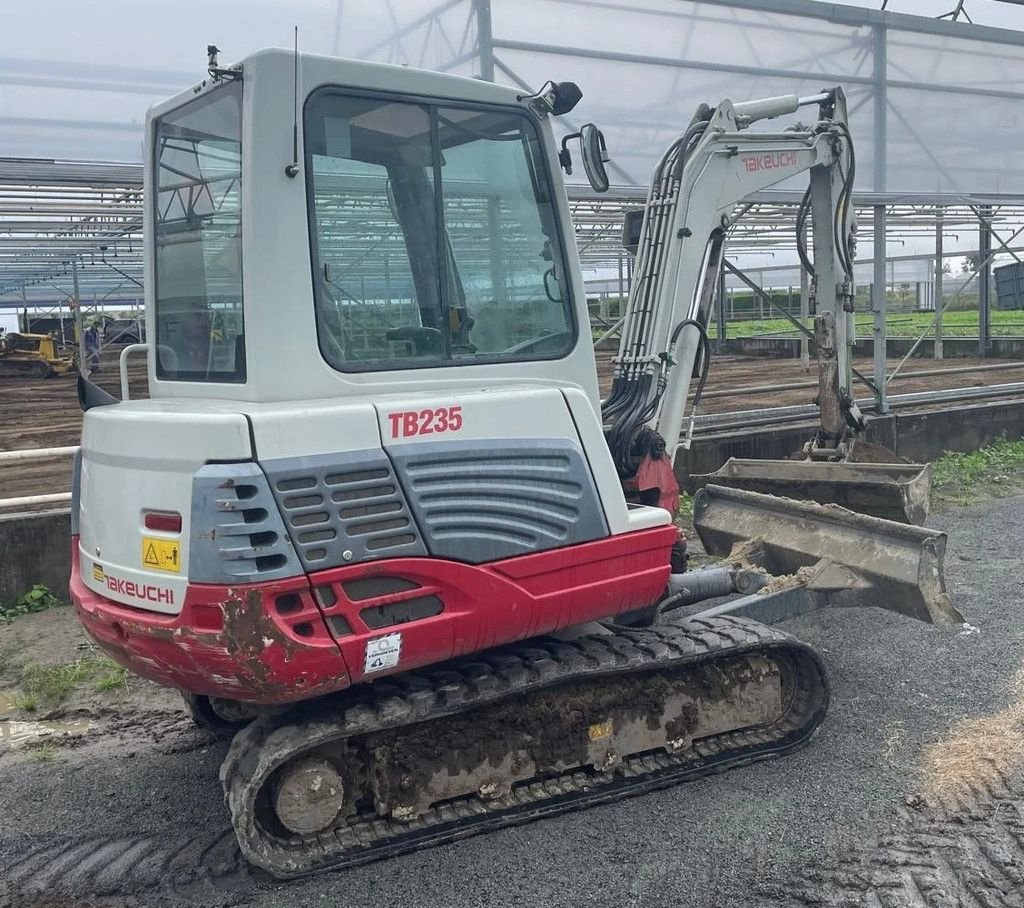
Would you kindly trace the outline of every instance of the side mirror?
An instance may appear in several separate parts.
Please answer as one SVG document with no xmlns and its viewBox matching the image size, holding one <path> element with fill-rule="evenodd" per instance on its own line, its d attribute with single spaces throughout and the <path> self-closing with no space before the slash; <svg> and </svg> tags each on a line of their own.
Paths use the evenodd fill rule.
<svg viewBox="0 0 1024 908">
<path fill-rule="evenodd" d="M 581 129 L 580 134 L 581 152 L 585 171 L 592 188 L 597 192 L 602 193 L 607 191 L 609 187 L 609 180 L 605 166 L 609 158 L 603 133 L 592 123 L 587 123 Z"/>
<path fill-rule="evenodd" d="M 560 165 L 567 175 L 572 175 L 572 158 L 567 144 L 576 137 L 580 140 L 582 157 L 585 171 L 591 186 L 598 193 L 606 192 L 610 186 L 605 164 L 609 158 L 603 133 L 591 122 L 581 128 L 580 132 L 568 134 L 562 139 L 561 148 L 558 157 Z"/>
</svg>

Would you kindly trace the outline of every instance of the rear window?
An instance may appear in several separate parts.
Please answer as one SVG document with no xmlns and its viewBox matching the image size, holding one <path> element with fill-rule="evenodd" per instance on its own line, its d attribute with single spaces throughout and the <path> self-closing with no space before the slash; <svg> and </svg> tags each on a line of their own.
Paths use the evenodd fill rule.
<svg viewBox="0 0 1024 908">
<path fill-rule="evenodd" d="M 241 256 L 241 81 L 232 82 L 188 103 L 155 121 L 154 155 L 156 203 L 154 226 L 155 250 L 156 375 L 162 380 L 245 382 L 245 364 Z"/>
</svg>

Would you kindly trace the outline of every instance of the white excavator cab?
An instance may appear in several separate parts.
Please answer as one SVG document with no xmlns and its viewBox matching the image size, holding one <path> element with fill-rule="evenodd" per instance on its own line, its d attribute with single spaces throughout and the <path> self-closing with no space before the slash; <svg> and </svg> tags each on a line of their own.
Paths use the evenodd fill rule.
<svg viewBox="0 0 1024 908">
<path fill-rule="evenodd" d="M 464 378 L 509 384 L 525 378 L 577 385 L 594 404 L 598 403 L 590 345 L 579 342 L 587 311 L 548 122 L 513 90 L 476 81 L 387 66 L 334 60 L 267 50 L 187 94 L 154 108 L 149 117 L 147 192 L 156 202 L 149 245 L 152 312 L 158 335 L 150 374 L 154 397 L 214 396 L 261 401 L 378 395 L 422 387 L 427 368 L 431 387 Z M 223 329 L 205 330 L 214 318 L 223 321 Z"/>
</svg>

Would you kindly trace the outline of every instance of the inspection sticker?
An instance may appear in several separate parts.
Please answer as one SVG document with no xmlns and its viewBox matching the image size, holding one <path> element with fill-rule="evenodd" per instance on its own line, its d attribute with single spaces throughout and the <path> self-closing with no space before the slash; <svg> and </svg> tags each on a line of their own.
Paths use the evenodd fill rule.
<svg viewBox="0 0 1024 908">
<path fill-rule="evenodd" d="M 181 568 L 179 554 L 179 541 L 143 536 L 142 541 L 142 562 L 145 567 L 168 572 L 180 573 Z"/>
<path fill-rule="evenodd" d="M 384 636 L 368 640 L 365 647 L 364 675 L 396 667 L 399 663 L 402 640 L 401 633 L 396 632 Z"/>
</svg>

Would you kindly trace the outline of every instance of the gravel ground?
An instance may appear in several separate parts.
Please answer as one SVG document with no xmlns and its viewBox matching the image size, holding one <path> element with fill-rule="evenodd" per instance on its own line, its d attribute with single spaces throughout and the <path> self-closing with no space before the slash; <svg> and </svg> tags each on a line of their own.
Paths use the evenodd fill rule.
<svg viewBox="0 0 1024 908">
<path fill-rule="evenodd" d="M 361 906 L 639 906 L 892 905 L 1020 905 L 1024 896 L 1024 783 L 1006 766 L 956 814 L 921 806 L 914 795 L 922 783 L 922 747 L 947 737 L 956 720 L 995 713 L 1008 707 L 1008 682 L 1024 660 L 1024 625 L 1019 616 L 1024 594 L 1019 542 L 1024 524 L 1024 496 L 936 514 L 930 522 L 951 534 L 945 569 L 950 593 L 974 630 L 939 629 L 875 610 L 807 616 L 785 628 L 820 649 L 833 678 L 831 711 L 813 744 L 793 756 L 608 806 L 494 833 L 383 863 L 285 885 L 260 880 L 238 861 L 230 840 L 216 772 L 225 748 L 179 720 L 150 733 L 61 750 L 54 763 L 0 756 L 0 881 L 0 906 L 24 885 L 34 894 L 29 904 L 56 906 L 250 906 L 272 908 L 332 905 Z M 126 868 L 136 894 L 102 895 Z"/>
</svg>

